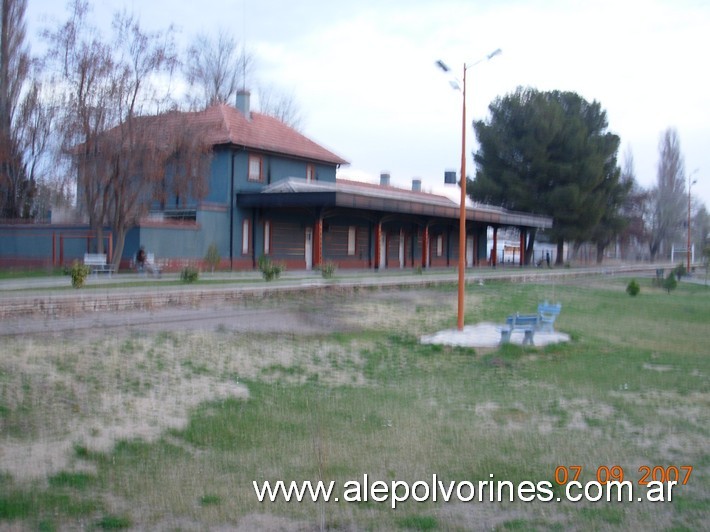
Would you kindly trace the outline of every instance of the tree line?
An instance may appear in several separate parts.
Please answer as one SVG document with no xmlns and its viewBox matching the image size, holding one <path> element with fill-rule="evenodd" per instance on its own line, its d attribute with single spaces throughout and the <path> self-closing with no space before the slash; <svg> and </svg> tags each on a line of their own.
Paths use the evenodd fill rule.
<svg viewBox="0 0 710 532">
<path fill-rule="evenodd" d="M 669 128 L 661 134 L 656 185 L 646 190 L 636 181 L 632 152 L 626 152 L 623 168 L 618 163 L 619 137 L 608 130 L 606 113 L 599 102 L 589 102 L 574 92 L 552 91 L 543 92 L 530 88 L 518 88 L 515 92 L 496 99 L 489 107 L 490 117 L 472 124 L 480 146 L 474 157 L 476 172 L 474 179 L 467 179 L 469 195 L 474 200 L 515 210 L 553 216 L 555 226 L 545 235 L 558 245 L 557 264 L 564 262 L 563 246 L 566 241 L 576 248 L 589 241 L 597 247 L 597 261 L 601 262 L 608 246 L 617 241 L 634 250 L 635 258 L 668 256 L 672 245 L 686 242 L 688 203 L 686 192 L 686 171 L 677 130 Z M 690 206 L 694 213 L 691 223 L 700 252 L 710 231 L 710 220 L 705 206 L 697 202 Z M 526 263 L 530 263 L 536 234 L 532 232 L 527 239 L 525 251 Z"/>
</svg>

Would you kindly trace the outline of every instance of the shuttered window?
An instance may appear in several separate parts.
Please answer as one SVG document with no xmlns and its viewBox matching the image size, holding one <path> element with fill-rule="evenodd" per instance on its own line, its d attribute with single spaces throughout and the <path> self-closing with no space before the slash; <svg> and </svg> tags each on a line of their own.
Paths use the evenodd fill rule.
<svg viewBox="0 0 710 532">
<path fill-rule="evenodd" d="M 355 255 L 356 247 L 356 226 L 349 226 L 348 230 L 347 253 L 348 256 L 352 256 Z"/>
</svg>

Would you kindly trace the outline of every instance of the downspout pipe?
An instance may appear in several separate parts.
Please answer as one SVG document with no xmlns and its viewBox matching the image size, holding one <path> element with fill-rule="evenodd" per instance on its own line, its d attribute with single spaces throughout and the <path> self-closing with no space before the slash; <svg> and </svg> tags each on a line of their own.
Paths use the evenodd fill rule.
<svg viewBox="0 0 710 532">
<path fill-rule="evenodd" d="M 230 195 L 229 193 L 230 208 L 229 243 L 229 251 L 230 271 L 233 271 L 234 248 L 233 244 L 234 238 L 234 216 L 235 192 L 234 188 L 235 176 L 235 161 L 236 153 L 234 150 L 231 155 L 230 185 Z"/>
</svg>

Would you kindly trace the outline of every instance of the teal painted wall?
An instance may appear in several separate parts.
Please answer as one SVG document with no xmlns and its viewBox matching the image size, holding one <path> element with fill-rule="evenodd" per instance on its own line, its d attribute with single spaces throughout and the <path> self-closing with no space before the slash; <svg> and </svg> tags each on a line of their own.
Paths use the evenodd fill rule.
<svg viewBox="0 0 710 532">
<path fill-rule="evenodd" d="M 261 154 L 263 165 L 263 182 L 248 181 L 249 152 L 233 147 L 217 146 L 213 152 L 206 196 L 199 201 L 193 198 L 181 198 L 179 204 L 176 197 L 166 198 L 165 209 L 184 207 L 196 209 L 195 223 L 177 222 L 146 223 L 142 226 L 131 229 L 127 234 L 122 258 L 125 265 L 133 259 L 141 245 L 158 260 L 202 260 L 211 244 L 216 244 L 223 261 L 228 261 L 230 254 L 230 209 L 232 209 L 232 251 L 236 267 L 247 267 L 264 252 L 264 220 L 258 211 L 255 216 L 251 210 L 243 210 L 236 207 L 236 192 L 255 192 L 270 184 L 292 177 L 305 178 L 308 165 L 306 161 L 274 155 Z M 59 260 L 59 233 L 89 232 L 88 225 L 49 225 L 45 226 L 5 226 L 0 232 L 0 264 L 51 264 L 53 235 L 54 233 L 54 262 Z M 74 259 L 81 259 L 87 250 L 92 251 L 96 247 L 87 237 L 77 238 L 68 236 L 62 240 L 62 259 L 68 264 Z M 335 182 L 336 166 L 327 164 L 313 164 L 317 181 Z M 248 219 L 250 226 L 249 254 L 242 255 L 242 223 Z M 306 221 L 292 215 L 284 218 L 300 225 Z M 154 202 L 153 209 L 159 209 L 160 205 Z M 234 181 L 234 194 L 230 191 Z"/>
<path fill-rule="evenodd" d="M 236 205 L 236 192 L 256 192 L 268 185 L 292 177 L 305 178 L 308 162 L 269 155 L 262 155 L 263 182 L 248 181 L 248 163 L 251 152 L 229 147 L 217 147 L 213 154 L 208 192 L 202 203 L 188 202 L 197 206 L 196 225 L 181 227 L 174 225 L 162 227 L 145 226 L 130 232 L 127 238 L 124 259 L 130 260 L 141 245 L 157 257 L 170 258 L 191 258 L 200 259 L 204 257 L 210 244 L 215 243 L 223 260 L 228 260 L 230 255 L 230 208 L 233 209 L 232 235 L 233 239 L 232 253 L 235 261 L 254 261 L 264 252 L 263 219 L 258 216 L 254 217 L 251 209 L 239 209 Z M 335 182 L 336 166 L 315 164 L 316 180 Z M 249 224 L 249 252 L 243 255 L 243 224 L 246 219 Z M 235 195 L 229 196 L 233 178 Z"/>
<path fill-rule="evenodd" d="M 198 211 L 196 225 L 187 225 L 173 224 L 164 226 L 142 227 L 133 230 L 127 239 L 124 258 L 131 258 L 140 246 L 145 247 L 146 251 L 163 258 L 185 258 L 203 259 L 212 242 L 217 245 L 220 255 L 224 258 L 228 257 L 229 250 L 228 246 L 229 238 L 228 232 L 229 222 L 229 212 Z"/>
<path fill-rule="evenodd" d="M 209 181 L 209 190 L 204 200 L 208 202 L 227 204 L 229 196 L 229 191 L 231 180 L 231 168 L 232 150 L 219 148 L 214 151 L 211 167 L 211 171 Z"/>
</svg>

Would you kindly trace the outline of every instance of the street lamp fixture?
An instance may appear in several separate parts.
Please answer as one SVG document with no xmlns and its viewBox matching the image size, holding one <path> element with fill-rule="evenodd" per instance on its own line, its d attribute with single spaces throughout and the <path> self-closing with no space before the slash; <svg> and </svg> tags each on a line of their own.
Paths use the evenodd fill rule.
<svg viewBox="0 0 710 532">
<path fill-rule="evenodd" d="M 689 174 L 688 179 L 688 192 L 687 233 L 687 274 L 690 275 L 691 262 L 691 186 L 697 183 L 697 179 L 691 181 L 692 176 L 700 170 L 696 168 Z"/>
<path fill-rule="evenodd" d="M 460 332 L 464 327 L 464 305 L 466 241 L 466 131 L 467 127 L 466 120 L 466 73 L 468 69 L 484 61 L 487 61 L 502 53 L 502 49 L 498 48 L 484 57 L 472 63 L 467 64 L 463 63 L 463 74 L 461 86 L 456 82 L 451 80 L 451 87 L 462 92 L 462 138 L 461 161 L 460 186 L 461 192 L 459 222 L 459 250 L 458 273 L 458 304 L 457 327 Z M 437 60 L 436 65 L 445 72 L 450 72 L 452 70 L 441 60 Z"/>
</svg>

